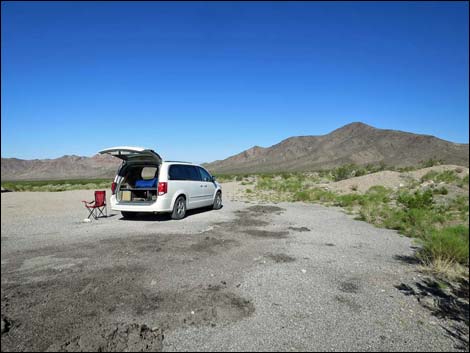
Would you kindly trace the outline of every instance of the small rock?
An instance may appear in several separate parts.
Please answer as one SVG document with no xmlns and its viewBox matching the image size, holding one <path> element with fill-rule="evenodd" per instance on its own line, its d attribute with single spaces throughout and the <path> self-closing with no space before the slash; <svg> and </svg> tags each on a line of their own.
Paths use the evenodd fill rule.
<svg viewBox="0 0 470 353">
<path fill-rule="evenodd" d="M 194 315 L 196 313 L 193 311 L 191 311 L 191 315 Z"/>
<path fill-rule="evenodd" d="M 426 296 L 422 298 L 421 297 L 420 302 L 422 305 L 431 309 L 435 307 L 435 301 L 432 297 L 428 296 Z"/>
<path fill-rule="evenodd" d="M 151 283 L 152 286 L 156 285 L 157 281 L 156 283 L 156 280 L 152 280 Z"/>
<path fill-rule="evenodd" d="M 6 318 L 2 319 L 1 320 L 1 334 L 8 332 L 12 324 L 10 320 L 9 322 Z"/>
<path fill-rule="evenodd" d="M 83 219 L 84 224 L 85 223 L 87 223 L 91 222 L 91 220 L 87 218 L 85 219 Z"/>
<path fill-rule="evenodd" d="M 302 269 L 301 271 L 304 275 L 307 271 L 305 269 Z"/>
</svg>

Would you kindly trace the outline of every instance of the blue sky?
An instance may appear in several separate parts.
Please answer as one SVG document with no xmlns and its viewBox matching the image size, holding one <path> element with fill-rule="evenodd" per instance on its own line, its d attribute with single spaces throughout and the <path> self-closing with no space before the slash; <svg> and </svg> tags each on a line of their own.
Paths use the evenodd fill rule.
<svg viewBox="0 0 470 353">
<path fill-rule="evenodd" d="M 350 122 L 361 121 L 374 126 L 434 135 L 455 142 L 468 143 L 469 115 L 469 10 L 467 2 L 241 2 L 172 3 L 146 2 L 2 2 L 1 133 L 1 157 L 34 158 L 54 158 L 67 154 L 92 155 L 102 148 L 118 145 L 134 145 L 155 148 L 164 158 L 189 160 L 200 162 L 225 158 L 255 145 L 270 146 L 290 136 L 324 134 Z"/>
</svg>

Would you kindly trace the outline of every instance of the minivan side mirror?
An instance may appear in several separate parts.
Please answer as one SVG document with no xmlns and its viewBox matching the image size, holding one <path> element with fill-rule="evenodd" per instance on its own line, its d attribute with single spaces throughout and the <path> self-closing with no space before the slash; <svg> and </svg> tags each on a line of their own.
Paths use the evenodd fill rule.
<svg viewBox="0 0 470 353">
<path fill-rule="evenodd" d="M 216 181 L 216 177 L 214 176 L 212 176 L 212 182 L 215 182 Z"/>
</svg>

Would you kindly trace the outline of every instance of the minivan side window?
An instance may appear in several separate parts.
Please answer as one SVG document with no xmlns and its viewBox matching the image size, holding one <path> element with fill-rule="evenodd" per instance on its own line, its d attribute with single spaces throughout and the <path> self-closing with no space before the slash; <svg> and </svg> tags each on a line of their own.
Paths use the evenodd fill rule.
<svg viewBox="0 0 470 353">
<path fill-rule="evenodd" d="M 211 182 L 212 182 L 212 178 L 210 174 L 204 169 L 200 167 L 198 167 L 199 171 L 201 175 L 202 181 Z"/>
<path fill-rule="evenodd" d="M 186 169 L 187 167 L 187 171 L 189 178 L 188 180 L 195 181 L 201 181 L 201 177 L 196 167 L 194 166 L 185 166 Z"/>
<path fill-rule="evenodd" d="M 196 168 L 196 167 L 188 165 L 171 165 L 169 169 L 169 180 L 182 180 L 197 181 L 201 181 L 201 177 L 200 174 Z"/>
<path fill-rule="evenodd" d="M 169 180 L 188 180 L 188 176 L 187 171 L 183 165 L 171 165 L 169 169 L 169 171 L 168 176 Z"/>
</svg>

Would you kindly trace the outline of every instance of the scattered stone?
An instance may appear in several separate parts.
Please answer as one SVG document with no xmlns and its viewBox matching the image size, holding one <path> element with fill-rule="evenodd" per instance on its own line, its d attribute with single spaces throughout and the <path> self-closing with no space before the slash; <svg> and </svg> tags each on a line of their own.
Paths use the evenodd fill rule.
<svg viewBox="0 0 470 353">
<path fill-rule="evenodd" d="M 295 260 L 295 258 L 286 254 L 282 253 L 278 254 L 269 254 L 266 256 L 274 261 L 274 262 L 279 263 L 285 263 L 294 262 Z"/>
<path fill-rule="evenodd" d="M 12 323 L 5 317 L 1 319 L 1 334 L 3 334 L 9 331 L 11 327 Z"/>
<path fill-rule="evenodd" d="M 299 232 L 306 232 L 310 231 L 310 229 L 306 227 L 302 226 L 303 227 L 289 227 L 288 229 Z"/>
<path fill-rule="evenodd" d="M 302 269 L 301 271 L 304 275 L 307 271 L 305 269 Z"/>
</svg>

